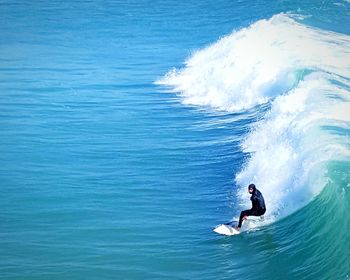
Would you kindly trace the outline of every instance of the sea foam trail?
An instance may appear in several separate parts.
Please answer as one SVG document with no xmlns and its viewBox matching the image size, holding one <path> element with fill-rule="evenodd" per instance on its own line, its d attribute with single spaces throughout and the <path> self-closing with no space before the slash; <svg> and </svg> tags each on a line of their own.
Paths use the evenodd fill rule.
<svg viewBox="0 0 350 280">
<path fill-rule="evenodd" d="M 187 60 L 184 69 L 172 70 L 156 83 L 163 85 L 170 86 L 171 90 L 181 95 L 185 104 L 206 106 L 230 112 L 241 111 L 262 103 L 271 102 L 271 109 L 259 123 L 254 124 L 252 129 L 242 144 L 242 150 L 250 155 L 241 171 L 236 176 L 236 181 L 240 188 L 238 196 L 247 202 L 246 185 L 253 182 L 263 191 L 268 207 L 267 215 L 273 220 L 277 217 L 286 215 L 304 205 L 320 192 L 327 181 L 327 163 L 331 161 L 350 161 L 350 145 L 348 135 L 350 128 L 350 81 L 350 40 L 348 36 L 309 27 L 298 22 L 289 15 L 279 14 L 268 20 L 261 20 L 242 30 L 234 32 L 208 47 L 195 53 Z"/>
</svg>

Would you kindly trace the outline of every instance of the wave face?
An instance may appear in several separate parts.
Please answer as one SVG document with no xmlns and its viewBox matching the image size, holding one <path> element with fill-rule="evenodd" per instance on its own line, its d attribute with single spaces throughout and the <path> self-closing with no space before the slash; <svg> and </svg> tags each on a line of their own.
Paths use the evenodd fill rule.
<svg viewBox="0 0 350 280">
<path fill-rule="evenodd" d="M 306 26 L 299 22 L 303 18 L 279 13 L 268 20 L 261 20 L 242 30 L 236 31 L 204 49 L 197 51 L 187 60 L 183 69 L 171 71 L 156 83 L 168 86 L 182 97 L 183 103 L 204 106 L 227 112 L 239 112 L 253 108 L 260 104 L 266 103 L 270 106 L 263 119 L 253 125 L 245 140 L 241 143 L 242 151 L 249 154 L 245 164 L 236 177 L 240 202 L 248 207 L 246 186 L 253 181 L 264 194 L 268 207 L 267 220 L 272 221 L 290 214 L 310 202 L 329 182 L 328 170 L 329 164 L 335 161 L 348 165 L 350 158 L 349 138 L 350 106 L 350 55 L 349 51 L 350 41 L 349 36 L 343 35 Z"/>
</svg>

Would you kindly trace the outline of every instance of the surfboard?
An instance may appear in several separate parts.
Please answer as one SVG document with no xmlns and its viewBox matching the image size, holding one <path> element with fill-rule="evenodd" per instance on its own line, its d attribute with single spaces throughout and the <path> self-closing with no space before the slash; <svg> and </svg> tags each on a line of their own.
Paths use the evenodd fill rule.
<svg viewBox="0 0 350 280">
<path fill-rule="evenodd" d="M 232 225 L 226 224 L 222 224 L 217 226 L 212 230 L 215 232 L 219 234 L 226 235 L 228 236 L 240 234 L 240 231 L 236 230 Z"/>
<path fill-rule="evenodd" d="M 260 222 L 264 220 L 264 216 L 250 216 L 245 220 L 244 220 L 241 228 L 240 231 L 236 230 L 233 224 L 237 222 L 233 221 L 223 224 L 221 224 L 217 226 L 213 229 L 213 231 L 219 234 L 228 236 L 237 235 L 244 231 L 247 231 L 250 227 L 251 225 L 255 225 Z"/>
</svg>

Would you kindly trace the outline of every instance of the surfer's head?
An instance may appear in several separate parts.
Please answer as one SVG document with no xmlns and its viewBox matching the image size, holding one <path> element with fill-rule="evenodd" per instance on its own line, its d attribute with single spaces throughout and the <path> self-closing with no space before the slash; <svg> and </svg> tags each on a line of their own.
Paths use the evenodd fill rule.
<svg viewBox="0 0 350 280">
<path fill-rule="evenodd" d="M 255 192 L 256 188 L 257 187 L 253 184 L 250 184 L 248 187 L 248 191 L 251 195 L 252 194 Z"/>
</svg>

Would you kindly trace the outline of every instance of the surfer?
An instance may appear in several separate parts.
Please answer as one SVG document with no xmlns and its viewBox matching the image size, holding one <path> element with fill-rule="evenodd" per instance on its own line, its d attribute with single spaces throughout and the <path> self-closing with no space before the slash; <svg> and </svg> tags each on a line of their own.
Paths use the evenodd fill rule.
<svg viewBox="0 0 350 280">
<path fill-rule="evenodd" d="M 241 212 L 238 225 L 238 226 L 234 228 L 239 231 L 242 225 L 243 220 L 244 220 L 249 216 L 262 216 L 266 212 L 266 208 L 265 203 L 263 196 L 259 190 L 258 190 L 254 184 L 250 184 L 248 187 L 248 191 L 251 195 L 250 201 L 251 199 L 252 203 L 252 208 L 248 210 L 245 210 Z"/>
</svg>

